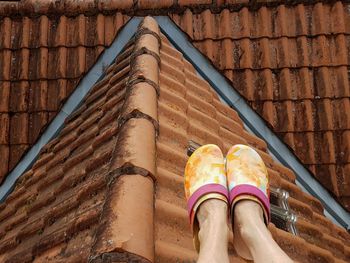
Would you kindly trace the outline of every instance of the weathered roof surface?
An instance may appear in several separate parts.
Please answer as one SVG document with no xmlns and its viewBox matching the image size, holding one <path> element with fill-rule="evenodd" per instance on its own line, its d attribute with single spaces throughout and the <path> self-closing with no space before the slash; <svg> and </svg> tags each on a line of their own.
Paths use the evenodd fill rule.
<svg viewBox="0 0 350 263">
<path fill-rule="evenodd" d="M 170 15 L 189 36 L 195 45 L 231 80 L 235 87 L 265 119 L 323 185 L 331 191 L 343 205 L 349 209 L 350 199 L 349 129 L 350 121 L 349 83 L 348 74 L 349 69 L 350 23 L 349 4 L 344 1 L 289 1 L 247 1 L 170 0 L 166 1 L 129 0 L 75 1 L 70 0 L 58 1 L 26 0 L 28 1 L 0 2 L 0 66 L 3 70 L 0 74 L 0 126 L 0 153 L 4 160 L 0 165 L 0 182 L 12 170 L 27 149 L 31 146 L 45 126 L 53 117 L 62 103 L 106 46 L 110 45 L 118 30 L 130 16 L 147 14 Z"/>
<path fill-rule="evenodd" d="M 83 13 L 88 14 L 104 13 L 120 11 L 129 15 L 143 15 L 146 13 L 158 14 L 177 13 L 182 13 L 185 9 L 189 8 L 194 11 L 199 11 L 209 9 L 217 12 L 223 9 L 238 10 L 244 7 L 248 7 L 252 9 L 256 9 L 262 6 L 276 6 L 280 4 L 293 5 L 301 3 L 311 4 L 309 0 L 295 0 L 291 1 L 279 0 L 260 0 L 256 1 L 242 0 L 164 0 L 160 1 L 148 0 L 102 0 L 98 1 L 92 0 L 77 1 L 71 0 L 63 0 L 59 1 L 53 0 L 26 0 L 24 1 L 0 2 L 0 15 L 10 16 L 47 14 L 58 15 L 75 15 Z M 321 0 L 313 0 L 312 4 L 323 1 Z"/>
<path fill-rule="evenodd" d="M 150 55 L 143 55 L 142 49 L 145 44 L 149 45 L 155 42 L 157 48 L 158 40 L 147 33 L 137 37 L 105 72 L 105 76 L 92 89 L 81 106 L 71 115 L 58 136 L 46 146 L 31 169 L 22 176 L 13 192 L 0 207 L 0 262 L 86 262 L 89 256 L 98 261 L 107 245 L 115 245 L 109 241 L 110 225 L 119 223 L 122 218 L 119 214 L 115 221 L 113 206 L 124 187 L 119 185 L 116 191 L 114 183 L 116 176 L 128 186 L 129 194 L 133 195 L 133 190 L 138 190 L 136 183 L 141 182 L 144 189 L 153 185 L 152 179 L 146 177 L 145 170 L 154 173 L 155 154 L 152 150 L 152 138 L 155 147 L 155 126 L 150 120 L 156 111 L 156 91 L 151 85 L 138 80 L 145 78 L 156 82 L 157 60 Z M 150 157 L 141 159 L 132 152 L 140 143 Z M 131 216 L 144 210 L 129 207 L 126 200 L 117 210 L 121 213 L 121 206 L 125 204 Z M 139 175 L 134 176 L 129 180 L 124 180 L 122 175 L 136 171 L 133 166 L 137 166 Z M 147 104 L 147 110 L 143 111 L 139 95 L 142 91 L 143 102 Z M 148 70 L 143 69 L 144 64 L 148 65 Z M 147 216 L 141 215 L 146 223 Z M 138 229 L 135 225 L 134 229 L 136 234 Z M 147 253 L 143 256 L 153 257 Z M 154 102 L 153 109 L 150 100 Z"/>
<path fill-rule="evenodd" d="M 250 101 L 252 106 L 274 127 L 274 131 L 282 137 L 302 161 L 346 208 L 349 201 L 349 120 L 348 115 L 344 114 L 349 107 L 348 55 L 350 22 L 348 5 L 339 1 L 327 5 L 315 0 L 311 5 L 303 1 L 295 1 L 283 6 L 280 1 L 101 1 L 59 1 L 26 1 L 1 3 L 4 18 L 0 27 L 5 33 L 0 44 L 0 61 L 5 67 L 5 78 L 0 81 L 0 91 L 6 99 L 0 106 L 0 121 L 3 128 L 0 132 L 0 151 L 5 160 L 0 167 L 0 178 L 5 176 L 16 164 L 26 150 L 31 146 L 50 119 L 54 116 L 62 101 L 76 85 L 80 78 L 95 61 L 97 56 L 109 45 L 118 29 L 128 18 L 120 13 L 129 15 L 150 13 L 159 14 L 171 13 L 174 20 L 187 32 L 194 42 L 233 83 L 238 90 Z M 42 67 L 33 73 L 30 69 L 43 58 L 53 69 Z M 80 63 L 71 63 L 66 59 L 73 59 Z M 50 58 L 57 61 L 57 65 L 50 62 Z M 46 78 L 53 81 L 41 81 Z"/>
<path fill-rule="evenodd" d="M 172 18 L 191 38 L 194 45 L 212 61 L 232 82 L 235 88 L 248 100 L 250 104 L 271 126 L 276 134 L 286 142 L 305 165 L 325 187 L 329 189 L 349 211 L 350 208 L 350 92 L 348 71 L 350 63 L 350 7 L 348 3 L 338 1 L 329 3 L 300 4 L 292 6 L 281 5 L 269 7 L 264 6 L 256 10 L 252 10 L 245 7 L 237 11 L 226 9 L 214 14 L 208 9 L 201 12 L 186 10 L 184 14 L 172 14 Z"/>
<path fill-rule="evenodd" d="M 150 18 L 146 18 L 138 32 L 137 36 L 111 66 L 107 68 L 105 76 L 91 91 L 80 108 L 71 116 L 57 138 L 47 145 L 30 171 L 25 174 L 0 209 L 0 261 L 5 262 L 87 262 L 122 262 L 134 260 L 138 262 L 185 262 L 196 258 L 187 217 L 182 175 L 187 158 L 186 151 L 188 140 L 194 140 L 199 143 L 217 143 L 225 152 L 233 143 L 248 143 L 259 151 L 267 165 L 273 187 L 281 187 L 290 192 L 289 204 L 299 216 L 298 225 L 300 238 L 278 229 L 271 224 L 269 228 L 277 241 L 292 258 L 301 262 L 347 262 L 350 258 L 350 237 L 347 232 L 324 217 L 322 206 L 318 200 L 302 191 L 295 184 L 295 176 L 289 169 L 277 163 L 268 155 L 265 142 L 245 131 L 242 122 L 235 111 L 222 104 L 209 84 L 198 76 L 193 68 L 159 31 L 156 22 Z M 230 249 L 231 258 L 243 263 L 236 255 L 231 244 Z"/>
<path fill-rule="evenodd" d="M 99 14 L 91 16 L 80 15 L 73 17 L 62 16 L 50 17 L 43 15 L 39 17 L 0 17 L 0 118 L 0 155 L 2 159 L 0 166 L 0 183 L 2 182 L 6 174 L 13 169 L 27 149 L 33 145 L 44 128 L 56 114 L 65 100 L 75 88 L 80 80 L 95 62 L 104 49 L 111 44 L 117 32 L 128 18 L 120 13 L 115 13 L 110 15 Z"/>
</svg>

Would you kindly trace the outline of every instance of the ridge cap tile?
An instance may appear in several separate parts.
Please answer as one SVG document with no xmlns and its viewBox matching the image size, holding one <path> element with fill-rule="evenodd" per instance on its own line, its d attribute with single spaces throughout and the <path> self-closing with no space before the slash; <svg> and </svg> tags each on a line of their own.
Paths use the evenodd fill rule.
<svg viewBox="0 0 350 263">
<path fill-rule="evenodd" d="M 126 85 L 126 95 L 118 121 L 119 132 L 118 137 L 109 168 L 110 176 L 107 193 L 108 198 L 102 213 L 103 220 L 99 226 L 89 262 L 100 262 L 107 258 L 119 258 L 117 251 L 121 251 L 126 255 L 139 257 L 141 262 L 153 262 L 154 257 L 153 246 L 153 206 L 154 184 L 156 177 L 156 147 L 155 143 L 158 126 L 157 106 L 159 79 L 159 48 L 160 44 L 159 29 L 157 22 L 152 17 L 146 17 L 141 23 L 135 35 L 135 44 L 131 54 L 129 75 Z M 119 191 L 125 192 L 123 196 L 119 195 Z M 130 222 L 136 222 L 132 226 Z"/>
<path fill-rule="evenodd" d="M 75 16 L 83 13 L 88 15 L 101 13 L 106 14 L 115 11 L 121 11 L 130 15 L 134 14 L 139 15 L 143 15 L 147 12 L 153 15 L 166 14 L 170 11 L 176 14 L 180 14 L 185 10 L 190 10 L 197 13 L 202 11 L 209 10 L 215 12 L 227 9 L 237 11 L 247 8 L 254 11 L 264 7 L 285 6 L 295 6 L 299 4 L 309 4 L 307 0 L 291 1 L 286 2 L 279 0 L 268 0 L 250 1 L 246 0 L 236 1 L 189 0 L 169 0 L 159 1 L 139 0 L 135 1 L 131 0 L 102 0 L 97 2 L 93 0 L 77 1 L 69 0 L 65 0 L 58 2 L 54 0 L 27 0 L 25 1 L 4 1 L 0 4 L 1 10 L 0 15 L 8 15 L 12 16 L 25 15 L 37 16 L 44 15 L 60 15 Z M 321 0 L 312 2 L 316 5 L 323 5 Z M 322 6 L 318 9 L 324 10 Z"/>
</svg>

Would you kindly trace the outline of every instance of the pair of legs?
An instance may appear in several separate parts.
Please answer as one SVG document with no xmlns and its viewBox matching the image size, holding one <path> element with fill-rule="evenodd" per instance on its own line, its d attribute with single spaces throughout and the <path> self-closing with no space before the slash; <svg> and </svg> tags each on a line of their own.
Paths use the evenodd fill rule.
<svg viewBox="0 0 350 263">
<path fill-rule="evenodd" d="M 261 206 L 255 202 L 248 200 L 242 200 L 235 205 L 233 217 L 234 223 L 233 227 L 234 237 L 234 247 L 239 255 L 247 259 L 253 259 L 255 263 L 273 263 L 271 262 L 286 263 L 293 262 L 279 246 L 274 240 L 265 225 Z M 199 223 L 200 231 L 199 229 L 200 251 L 197 263 L 213 263 L 217 262 L 224 263 L 229 263 L 228 250 L 228 245 L 229 231 L 227 219 L 227 211 L 228 207 L 227 203 L 217 199 L 209 199 L 201 204 L 196 216 Z"/>
<path fill-rule="evenodd" d="M 185 169 L 185 192 L 188 203 L 188 209 L 194 235 L 194 243 L 199 254 L 198 263 L 208 262 L 213 263 L 217 262 L 224 263 L 229 262 L 228 249 L 229 230 L 228 225 L 228 211 L 231 211 L 231 222 L 234 234 L 234 246 L 238 255 L 246 259 L 267 263 L 271 262 L 288 263 L 292 261 L 277 244 L 272 237 L 265 224 L 270 220 L 269 181 L 267 170 L 262 159 L 256 151 L 248 146 L 239 144 L 232 146 L 224 159 L 220 148 L 212 143 L 200 147 L 190 156 Z"/>
</svg>

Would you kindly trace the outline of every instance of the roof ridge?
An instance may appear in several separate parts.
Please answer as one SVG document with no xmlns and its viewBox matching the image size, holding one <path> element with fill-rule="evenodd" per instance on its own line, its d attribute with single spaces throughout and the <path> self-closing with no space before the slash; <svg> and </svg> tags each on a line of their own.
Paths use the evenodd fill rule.
<svg viewBox="0 0 350 263">
<path fill-rule="evenodd" d="M 0 7 L 0 16 L 19 16 L 58 15 L 62 15 L 75 16 L 79 14 L 85 14 L 89 15 L 99 13 L 109 13 L 115 11 L 122 11 L 129 15 L 139 15 L 143 16 L 151 14 L 154 15 L 167 15 L 169 12 L 174 13 L 182 13 L 188 8 L 197 13 L 201 12 L 207 9 L 217 13 L 227 8 L 228 9 L 237 11 L 245 7 L 254 10 L 258 9 L 263 6 L 276 6 L 280 5 L 293 6 L 299 4 L 303 4 L 308 5 L 317 3 L 323 1 L 319 0 L 308 1 L 304 0 L 285 1 L 281 0 L 269 0 L 251 1 L 247 0 L 235 1 L 222 1 L 200 0 L 181 0 L 159 1 L 131 0 L 125 0 L 121 1 L 115 0 L 99 0 L 101 1 L 89 0 L 80 1 L 64 0 L 59 1 L 53 0 L 24 0 L 22 1 L 15 1 L 1 2 Z"/>
<path fill-rule="evenodd" d="M 156 138 L 158 131 L 157 102 L 159 79 L 159 58 L 160 34 L 157 22 L 152 17 L 146 17 L 140 25 L 133 40 L 134 44 L 130 59 L 130 71 L 126 86 L 125 100 L 118 121 L 119 133 L 109 170 L 109 184 L 106 194 L 107 198 L 105 202 L 91 255 L 90 262 L 103 262 L 108 259 L 118 259 L 133 258 L 140 262 L 153 262 L 154 257 L 153 240 L 153 229 L 149 226 L 153 226 L 153 205 L 154 185 L 156 169 Z M 136 220 L 133 233 L 128 232 L 127 225 Z M 124 195 L 118 194 L 122 191 Z"/>
</svg>

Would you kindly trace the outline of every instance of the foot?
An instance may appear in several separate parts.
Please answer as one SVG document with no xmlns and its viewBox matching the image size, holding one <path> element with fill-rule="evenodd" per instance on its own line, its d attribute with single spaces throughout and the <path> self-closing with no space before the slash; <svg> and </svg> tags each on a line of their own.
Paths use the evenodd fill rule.
<svg viewBox="0 0 350 263">
<path fill-rule="evenodd" d="M 261 227 L 266 228 L 263 217 L 263 213 L 260 205 L 255 202 L 248 200 L 242 200 L 236 204 L 233 217 L 234 222 L 233 226 L 234 238 L 233 243 L 236 251 L 238 255 L 244 258 L 249 260 L 253 260 L 253 257 L 249 247 L 251 247 L 255 237 L 256 237 L 256 231 L 260 231 L 256 228 Z"/>
<path fill-rule="evenodd" d="M 200 243 L 200 250 L 199 257 L 197 263 L 204 263 L 208 262 L 213 263 L 217 262 L 224 263 L 229 263 L 228 252 L 228 240 L 229 230 L 227 220 L 227 203 L 217 199 L 210 199 L 205 201 L 201 204 L 199 208 L 196 216 L 199 224 L 200 229 L 198 235 Z"/>
<path fill-rule="evenodd" d="M 199 252 L 200 244 L 198 235 L 199 227 L 198 221 L 196 216 L 201 205 L 208 200 L 214 199 L 218 199 L 225 203 L 228 203 L 228 194 L 224 160 L 222 152 L 218 146 L 211 144 L 207 144 L 199 148 L 191 155 L 186 164 L 184 177 L 185 181 L 184 185 L 190 219 L 194 240 L 195 249 Z"/>
<path fill-rule="evenodd" d="M 266 167 L 260 155 L 252 148 L 248 146 L 239 144 L 231 147 L 226 156 L 226 169 L 227 179 L 230 196 L 230 203 L 234 206 L 236 202 L 239 202 L 244 199 L 247 199 L 259 202 L 262 206 L 266 222 L 269 222 L 269 212 L 270 208 L 269 195 L 269 179 Z"/>
<path fill-rule="evenodd" d="M 263 262 L 267 263 L 278 262 L 288 263 L 293 262 L 278 245 L 274 240 L 264 222 L 263 210 L 259 204 L 253 201 L 247 200 L 242 200 L 236 204 L 234 212 L 234 247 L 239 255 L 247 259 L 254 260 L 255 263 Z"/>
<path fill-rule="evenodd" d="M 232 219 L 234 219 L 233 232 L 234 230 L 234 246 L 238 255 L 246 259 L 251 260 L 253 259 L 251 252 L 248 248 L 242 234 L 242 227 L 248 224 L 248 220 L 258 220 L 264 222 L 263 217 L 267 223 L 269 220 L 269 211 L 270 207 L 269 200 L 269 182 L 267 170 L 262 159 L 254 149 L 246 145 L 237 144 L 230 148 L 226 156 L 226 170 L 228 185 L 230 196 L 230 202 L 232 214 Z M 241 212 L 242 206 L 245 208 Z M 266 228 L 264 223 L 262 227 Z M 236 219 L 237 215 L 240 217 Z M 247 230 L 250 230 L 249 226 Z M 246 207 L 247 211 L 244 210 Z"/>
</svg>

